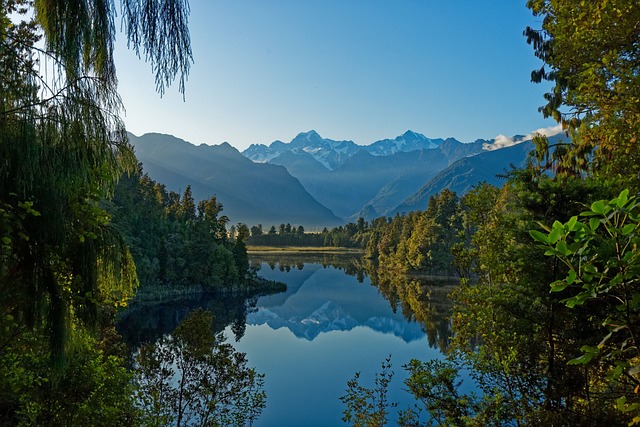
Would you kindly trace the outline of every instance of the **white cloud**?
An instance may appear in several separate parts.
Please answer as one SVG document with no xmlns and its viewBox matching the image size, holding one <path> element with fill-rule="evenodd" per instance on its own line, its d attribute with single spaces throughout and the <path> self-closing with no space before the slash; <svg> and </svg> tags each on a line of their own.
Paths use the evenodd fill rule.
<svg viewBox="0 0 640 427">
<path fill-rule="evenodd" d="M 493 143 L 487 143 L 483 144 L 483 150 L 491 151 L 500 149 L 518 144 L 523 142 L 532 140 L 535 134 L 541 134 L 548 137 L 553 136 L 563 131 L 560 124 L 557 125 L 552 127 L 545 128 L 541 128 L 523 137 L 518 138 L 510 137 L 501 134 L 495 137 Z"/>
</svg>

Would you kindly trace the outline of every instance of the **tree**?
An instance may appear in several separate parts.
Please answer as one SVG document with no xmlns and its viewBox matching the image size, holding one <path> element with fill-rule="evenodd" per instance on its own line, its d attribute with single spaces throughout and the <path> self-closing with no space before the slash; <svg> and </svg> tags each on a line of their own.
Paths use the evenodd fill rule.
<svg viewBox="0 0 640 427">
<path fill-rule="evenodd" d="M 133 294 L 137 279 L 130 252 L 98 203 L 112 194 L 118 178 L 124 173 L 134 172 L 136 164 L 120 115 L 122 109 L 113 59 L 116 8 L 113 1 L 7 0 L 0 2 L 0 206 L 0 318 L 11 319 L 12 327 L 0 330 L 0 359 L 7 370 L 0 383 L 3 391 L 19 389 L 23 392 L 18 402 L 3 412 L 3 419 L 16 419 L 28 415 L 24 424 L 91 424 L 91 418 L 73 419 L 88 404 L 94 420 L 101 411 L 106 423 L 117 424 L 113 406 L 99 397 L 113 397 L 113 390 L 119 387 L 119 399 L 123 403 L 128 393 L 127 381 L 108 383 L 101 380 L 121 378 L 114 367 L 123 365 L 90 350 L 101 323 L 110 317 L 107 308 L 122 304 Z M 186 25 L 188 7 L 184 1 L 124 0 L 122 4 L 122 21 L 131 46 L 150 61 L 160 93 L 178 75 L 181 89 L 192 58 Z M 52 397 L 45 405 L 39 406 L 41 389 L 20 373 L 43 373 L 32 364 L 33 359 L 49 364 L 54 373 L 38 377 Z M 77 400 L 64 398 L 76 385 L 88 386 Z M 36 342 L 48 340 L 47 346 L 30 346 L 32 336 Z M 53 407 L 57 409 L 56 418 L 48 417 Z"/>
<path fill-rule="evenodd" d="M 179 217 L 181 221 L 194 221 L 196 218 L 196 208 L 190 185 L 187 185 L 180 201 Z"/>
<path fill-rule="evenodd" d="M 40 0 L 33 3 L 20 0 L 3 1 L 0 13 L 0 63 L 21 65 L 1 70 L 2 80 L 11 83 L 0 87 L 0 152 L 4 161 L 0 173 L 0 203 L 7 214 L 3 238 L 6 244 L 0 272 L 2 282 L 13 284 L 3 299 L 9 310 L 34 328 L 44 321 L 52 331 L 51 342 L 54 355 L 62 355 L 71 303 L 76 307 L 75 314 L 90 319 L 95 311 L 95 302 L 104 299 L 127 297 L 135 283 L 130 257 L 118 237 L 108 225 L 108 218 L 97 205 L 101 197 L 111 194 L 117 178 L 124 172 L 133 170 L 136 164 L 119 113 L 121 109 L 113 60 L 114 22 L 115 10 L 112 1 L 98 2 Z M 161 93 L 176 74 L 181 74 L 181 87 L 191 56 L 186 20 L 187 6 L 183 1 L 171 2 L 126 0 L 122 4 L 123 22 L 131 45 L 151 62 Z M 46 51 L 36 44 L 41 33 Z M 47 74 L 39 68 L 42 61 L 47 61 Z M 45 56 L 37 62 L 37 55 Z"/>
<path fill-rule="evenodd" d="M 225 215 L 220 215 L 223 209 L 223 205 L 217 200 L 216 196 L 212 196 L 208 199 L 202 200 L 198 203 L 198 216 L 207 227 L 207 233 L 211 235 L 219 244 L 226 240 L 227 232 L 226 227 L 229 222 L 229 218 Z M 235 237 L 233 233 L 231 235 Z"/>
<path fill-rule="evenodd" d="M 341 402 L 347 406 L 344 412 L 343 421 L 354 427 L 382 427 L 386 425 L 388 421 L 388 414 L 390 403 L 387 397 L 389 384 L 392 379 L 394 374 L 391 368 L 390 356 L 381 365 L 381 372 L 375 375 L 375 383 L 374 388 L 369 388 L 365 387 L 360 384 L 360 373 L 356 373 L 353 378 L 347 382 L 347 387 L 346 394 L 340 397 Z"/>
<path fill-rule="evenodd" d="M 640 422 L 640 403 L 637 392 L 640 382 L 640 355 L 638 339 L 638 326 L 640 322 L 640 258 L 636 249 L 640 243 L 640 205 L 635 197 L 629 197 L 629 190 L 624 190 L 613 200 L 600 200 L 592 203 L 590 209 L 564 222 L 555 221 L 551 227 L 544 226 L 545 232 L 530 230 L 531 236 L 547 248 L 546 254 L 560 260 L 568 269 L 567 275 L 550 284 L 551 291 L 562 296 L 562 302 L 571 308 L 586 308 L 591 315 L 591 320 L 599 333 L 592 342 L 581 347 L 582 355 L 570 361 L 570 365 L 585 365 L 596 372 L 605 372 L 610 393 L 615 393 L 616 405 L 622 411 L 636 414 L 632 421 L 635 425 Z"/>
<path fill-rule="evenodd" d="M 263 229 L 262 224 L 258 224 L 257 226 L 252 226 L 251 229 L 251 236 L 254 237 L 258 237 L 263 235 Z"/>
<path fill-rule="evenodd" d="M 532 73 L 532 81 L 537 82 L 548 80 L 554 83 L 552 91 L 544 96 L 548 103 L 539 110 L 547 117 L 554 117 L 568 132 L 572 140 L 562 158 L 565 163 L 578 163 L 581 168 L 627 174 L 633 176 L 637 173 L 640 163 L 637 136 L 640 130 L 640 116 L 637 111 L 640 65 L 638 41 L 640 30 L 637 24 L 640 20 L 640 6 L 633 0 L 592 1 L 577 3 L 570 0 L 528 0 L 528 6 L 535 15 L 543 18 L 542 29 L 526 28 L 527 41 L 533 45 L 535 54 L 545 63 L 542 67 Z M 595 152 L 596 158 L 588 157 L 591 152 Z M 634 185 L 639 185 L 636 178 Z"/>
<path fill-rule="evenodd" d="M 151 425 L 201 426 L 218 425 L 243 427 L 247 422 L 251 424 L 258 418 L 266 404 L 266 395 L 263 389 L 263 376 L 247 366 L 244 353 L 237 353 L 230 344 L 224 342 L 222 334 L 214 335 L 211 330 L 213 319 L 211 312 L 196 310 L 187 317 L 170 336 L 163 338 L 157 343 L 144 345 L 136 358 L 136 381 L 140 388 L 138 403 L 142 411 L 144 421 Z"/>
<path fill-rule="evenodd" d="M 232 250 L 236 267 L 240 275 L 240 281 L 243 282 L 246 280 L 246 275 L 249 270 L 249 260 L 246 249 L 246 243 L 249 236 L 249 229 L 246 224 L 239 223 L 237 229 L 238 231 L 236 241 Z"/>
</svg>

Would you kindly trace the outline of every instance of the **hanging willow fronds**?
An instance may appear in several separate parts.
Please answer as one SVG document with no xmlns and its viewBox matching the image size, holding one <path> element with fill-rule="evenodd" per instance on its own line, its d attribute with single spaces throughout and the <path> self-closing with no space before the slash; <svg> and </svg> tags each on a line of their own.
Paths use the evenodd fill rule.
<svg viewBox="0 0 640 427">
<path fill-rule="evenodd" d="M 3 295 L 0 304 L 3 313 L 8 313 L 30 328 L 36 328 L 49 335 L 52 360 L 62 366 L 71 318 L 76 318 L 90 325 L 95 322 L 98 304 L 119 304 L 131 296 L 137 284 L 135 269 L 129 252 L 119 235 L 109 225 L 108 215 L 99 207 L 99 201 L 112 193 L 116 181 L 123 173 L 135 170 L 137 163 L 127 139 L 125 127 L 121 119 L 122 103 L 118 94 L 113 53 L 115 34 L 115 9 L 113 0 L 0 0 L 0 282 Z M 151 62 L 160 93 L 179 74 L 181 91 L 191 58 L 187 25 L 188 4 L 183 0 L 124 0 L 122 4 L 126 33 L 133 48 Z M 22 22 L 16 22 L 16 16 L 23 16 Z M 45 47 L 38 43 L 41 35 Z"/>
</svg>

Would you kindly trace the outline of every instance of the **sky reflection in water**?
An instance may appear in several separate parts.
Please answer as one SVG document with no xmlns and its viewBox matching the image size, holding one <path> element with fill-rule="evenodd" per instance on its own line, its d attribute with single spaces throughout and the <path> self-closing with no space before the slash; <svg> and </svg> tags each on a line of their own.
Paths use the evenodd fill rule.
<svg viewBox="0 0 640 427">
<path fill-rule="evenodd" d="M 289 287 L 287 293 L 258 299 L 257 310 L 247 316 L 247 327 L 244 337 L 234 345 L 240 351 L 246 352 L 250 365 L 266 375 L 267 408 L 255 425 L 259 427 L 281 426 L 340 426 L 343 406 L 338 398 L 344 394 L 347 381 L 360 370 L 363 384 L 372 385 L 374 374 L 380 371 L 380 363 L 391 354 L 395 375 L 391 384 L 389 397 L 391 401 L 400 403 L 399 409 L 410 403 L 409 395 L 402 391 L 405 376 L 402 366 L 412 358 L 424 360 L 443 357 L 438 349 L 430 347 L 422 326 L 406 320 L 399 309 L 396 314 L 366 276 L 362 283 L 334 267 L 305 263 L 303 269 L 293 268 L 288 272 L 263 264 L 259 274 L 266 278 L 285 282 Z M 392 426 L 396 417 L 393 408 L 390 418 Z M 226 335 L 231 338 L 234 334 L 227 327 Z"/>
</svg>

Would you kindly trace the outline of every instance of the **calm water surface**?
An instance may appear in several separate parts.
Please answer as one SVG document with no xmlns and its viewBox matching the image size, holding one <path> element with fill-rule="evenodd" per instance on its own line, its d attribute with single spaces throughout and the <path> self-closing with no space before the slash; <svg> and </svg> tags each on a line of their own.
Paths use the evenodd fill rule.
<svg viewBox="0 0 640 427">
<path fill-rule="evenodd" d="M 414 314 L 410 304 L 399 300 L 387 282 L 384 294 L 357 265 L 357 258 L 335 262 L 309 256 L 277 261 L 274 257 L 252 256 L 253 265 L 260 265 L 259 276 L 287 283 L 287 293 L 258 298 L 247 311 L 245 302 L 196 300 L 158 306 L 153 309 L 145 309 L 142 325 L 133 317 L 127 320 L 124 335 L 131 345 L 143 337 L 147 339 L 167 333 L 193 308 L 202 307 L 212 310 L 221 322 L 219 326 L 237 350 L 245 352 L 250 365 L 266 375 L 267 407 L 254 426 L 259 427 L 317 426 L 327 427 L 344 425 L 341 419 L 344 407 L 338 398 L 345 393 L 347 381 L 361 371 L 361 383 L 370 386 L 383 361 L 390 355 L 395 375 L 390 387 L 389 401 L 399 403 L 399 409 L 410 405 L 409 395 L 402 390 L 405 377 L 402 365 L 414 358 L 425 360 L 443 357 L 439 347 L 446 345 L 450 334 L 445 286 L 434 287 L 423 307 Z M 396 418 L 395 410 L 391 409 L 390 426 Z M 429 288 L 418 286 L 424 296 Z"/>
<path fill-rule="evenodd" d="M 336 267 L 313 262 L 282 271 L 279 264 L 261 261 L 260 276 L 284 282 L 288 285 L 287 293 L 261 298 L 257 301 L 256 310 L 247 316 L 247 327 L 243 338 L 234 345 L 237 349 L 246 353 L 249 361 L 257 370 L 266 374 L 267 407 L 256 427 L 297 426 L 340 426 L 344 407 L 338 398 L 345 393 L 347 380 L 360 370 L 363 383 L 372 384 L 375 373 L 379 372 L 381 362 L 390 355 L 395 371 L 389 398 L 403 407 L 409 404 L 408 395 L 401 389 L 405 376 L 401 366 L 413 358 L 425 360 L 443 357 L 438 348 L 429 344 L 424 325 L 408 320 L 399 309 L 395 312 L 368 277 L 361 277 L 361 284 L 356 275 L 349 275 Z M 233 336 L 229 328 L 226 335 Z"/>
</svg>

